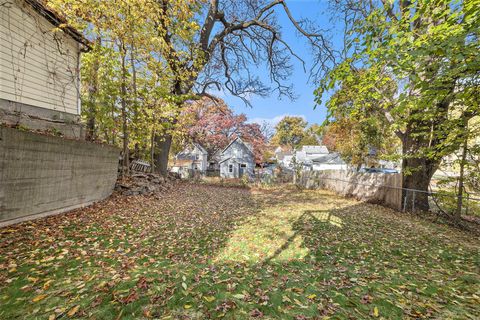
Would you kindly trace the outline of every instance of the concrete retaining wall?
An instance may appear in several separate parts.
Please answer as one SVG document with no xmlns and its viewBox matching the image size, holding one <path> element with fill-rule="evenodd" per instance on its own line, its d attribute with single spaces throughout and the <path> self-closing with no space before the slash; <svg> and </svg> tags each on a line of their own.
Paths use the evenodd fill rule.
<svg viewBox="0 0 480 320">
<path fill-rule="evenodd" d="M 0 127 L 0 223 L 5 225 L 5 221 L 26 219 L 30 216 L 62 212 L 94 202 L 105 198 L 112 193 L 117 176 L 118 159 L 119 151 L 116 147 L 102 145 L 27 132 L 20 131 L 16 129 Z"/>
<path fill-rule="evenodd" d="M 318 188 L 331 190 L 343 196 L 353 197 L 360 200 L 370 202 L 382 204 L 397 210 L 401 210 L 402 206 L 402 193 L 401 189 L 402 179 L 401 174 L 364 173 L 353 172 L 349 171 L 307 171 L 302 173 L 296 183 L 303 187 L 311 189 Z"/>
</svg>

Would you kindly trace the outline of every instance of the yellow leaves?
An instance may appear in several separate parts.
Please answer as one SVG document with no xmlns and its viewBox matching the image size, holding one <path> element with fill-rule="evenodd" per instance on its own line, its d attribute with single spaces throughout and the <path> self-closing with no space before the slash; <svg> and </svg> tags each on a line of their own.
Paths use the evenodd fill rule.
<svg viewBox="0 0 480 320">
<path fill-rule="evenodd" d="M 50 286 L 53 281 L 54 280 L 48 280 L 48 281 L 44 283 L 43 288 L 43 290 L 48 290 Z"/>
<path fill-rule="evenodd" d="M 32 301 L 33 302 L 38 302 L 46 298 L 48 296 L 44 294 L 40 295 L 39 295 L 33 298 Z"/>
<path fill-rule="evenodd" d="M 316 294 L 311 294 L 307 296 L 308 299 L 313 300 L 316 298 Z"/>
<path fill-rule="evenodd" d="M 8 266 L 9 269 L 10 267 L 9 272 L 9 273 L 13 273 L 17 271 L 17 264 L 14 262 L 10 262 L 10 264 Z"/>
<path fill-rule="evenodd" d="M 215 299 L 215 297 L 213 296 L 205 296 L 203 297 L 205 301 L 209 302 L 213 302 Z"/>
<path fill-rule="evenodd" d="M 184 307 L 185 309 L 189 309 L 192 308 L 192 305 L 188 304 L 185 304 Z"/>
<path fill-rule="evenodd" d="M 232 296 L 237 299 L 242 300 L 246 297 L 245 296 L 244 294 L 236 294 L 232 295 Z"/>
<path fill-rule="evenodd" d="M 302 304 L 302 302 L 295 298 L 293 299 L 295 303 L 296 304 L 301 308 L 305 309 L 308 308 L 306 305 Z"/>
<path fill-rule="evenodd" d="M 49 262 L 55 260 L 55 257 L 53 256 L 49 256 L 51 257 L 47 257 L 39 261 L 42 263 L 47 262 Z"/>
<path fill-rule="evenodd" d="M 378 307 L 374 307 L 373 312 L 373 316 L 375 317 L 379 317 L 379 312 Z"/>
<path fill-rule="evenodd" d="M 78 311 L 80 307 L 81 306 L 77 305 L 75 306 L 68 311 L 67 316 L 69 317 L 73 317 Z"/>
</svg>

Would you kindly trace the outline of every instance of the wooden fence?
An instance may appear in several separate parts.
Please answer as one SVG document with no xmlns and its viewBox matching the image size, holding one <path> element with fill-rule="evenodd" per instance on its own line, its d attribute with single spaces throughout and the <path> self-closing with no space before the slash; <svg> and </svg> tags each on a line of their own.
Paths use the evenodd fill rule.
<svg viewBox="0 0 480 320">
<path fill-rule="evenodd" d="M 362 201 L 382 204 L 397 210 L 402 210 L 402 179 L 401 174 L 362 173 L 347 171 L 334 170 L 330 171 L 308 171 L 302 172 L 296 182 L 299 185 L 305 188 L 313 189 L 318 188 L 331 190 L 343 196 L 353 197 Z"/>
</svg>

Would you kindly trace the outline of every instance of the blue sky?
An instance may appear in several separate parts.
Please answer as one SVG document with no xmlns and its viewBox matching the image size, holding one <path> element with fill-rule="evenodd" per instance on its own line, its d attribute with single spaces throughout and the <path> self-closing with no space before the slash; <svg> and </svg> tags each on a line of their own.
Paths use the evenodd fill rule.
<svg viewBox="0 0 480 320">
<path fill-rule="evenodd" d="M 313 93 L 316 87 L 313 83 L 309 82 L 309 74 L 304 72 L 301 62 L 292 58 L 294 68 L 293 73 L 289 81 L 294 85 L 295 93 L 298 97 L 294 102 L 287 98 L 278 99 L 275 93 L 268 98 L 253 97 L 251 100 L 253 107 L 246 106 L 240 99 L 226 95 L 222 97 L 233 110 L 237 113 L 245 113 L 250 121 L 255 122 L 267 121 L 274 124 L 280 120 L 284 115 L 298 115 L 304 117 L 310 124 L 315 123 L 322 123 L 326 115 L 326 110 L 324 106 L 319 106 L 314 110 L 315 103 Z M 319 0 L 301 0 L 293 1 L 291 0 L 287 2 L 293 15 L 297 20 L 301 18 L 307 18 L 313 20 L 323 28 L 327 28 L 332 29 L 330 39 L 339 46 L 340 43 L 340 25 L 336 26 L 332 25 L 330 18 L 327 12 L 327 1 Z M 282 36 L 290 45 L 294 51 L 304 59 L 307 65 L 307 72 L 313 61 L 310 48 L 304 38 L 298 35 L 286 15 L 282 13 L 278 15 L 280 23 L 282 27 Z M 268 74 L 259 74 L 264 79 L 268 79 Z"/>
</svg>

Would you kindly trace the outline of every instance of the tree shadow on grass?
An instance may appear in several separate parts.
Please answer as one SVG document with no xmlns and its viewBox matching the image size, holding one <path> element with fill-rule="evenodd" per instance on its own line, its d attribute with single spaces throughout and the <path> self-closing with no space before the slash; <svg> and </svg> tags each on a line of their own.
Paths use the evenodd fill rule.
<svg viewBox="0 0 480 320">
<path fill-rule="evenodd" d="M 339 228 L 343 228 L 343 223 L 341 219 L 332 214 L 332 212 L 327 210 L 305 210 L 299 218 L 292 224 L 292 228 L 294 232 L 285 242 L 285 243 L 276 250 L 275 250 L 274 254 L 270 256 L 261 263 L 267 264 L 276 258 L 283 252 L 288 249 L 296 239 L 300 237 L 305 236 L 305 231 L 313 231 L 317 229 L 319 224 L 331 224 Z M 318 214 L 322 216 L 319 219 L 317 216 Z"/>
</svg>

